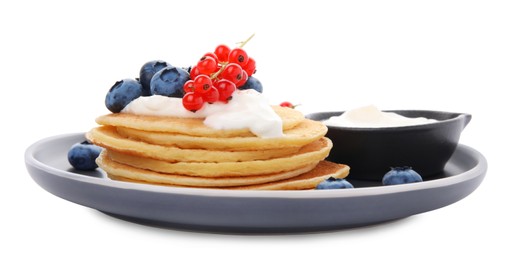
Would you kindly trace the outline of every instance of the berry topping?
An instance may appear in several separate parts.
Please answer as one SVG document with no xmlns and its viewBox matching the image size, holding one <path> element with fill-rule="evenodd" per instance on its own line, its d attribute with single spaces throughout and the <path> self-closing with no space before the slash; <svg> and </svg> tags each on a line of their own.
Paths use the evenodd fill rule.
<svg viewBox="0 0 516 260">
<path fill-rule="evenodd" d="M 215 54 L 220 62 L 227 62 L 228 60 L 229 54 L 231 50 L 231 48 L 226 45 L 222 44 L 215 48 L 214 54 Z"/>
<path fill-rule="evenodd" d="M 283 107 L 294 108 L 294 105 L 290 102 L 286 101 L 279 104 L 281 105 L 279 106 Z"/>
<path fill-rule="evenodd" d="M 195 77 L 201 74 L 198 68 L 196 67 L 198 66 L 193 66 L 195 67 L 192 67 L 189 73 L 190 73 L 190 79 L 193 79 L 191 80 L 195 79 Z"/>
<path fill-rule="evenodd" d="M 263 87 L 259 80 L 254 77 L 249 76 L 248 79 L 245 84 L 244 84 L 240 87 L 239 88 L 240 90 L 253 89 L 261 93 L 263 92 Z"/>
<path fill-rule="evenodd" d="M 236 84 L 242 80 L 243 78 L 243 71 L 240 65 L 239 65 L 235 63 L 229 63 L 223 70 L 221 75 L 222 77 L 223 78 L 228 80 L 231 81 Z"/>
<path fill-rule="evenodd" d="M 253 35 L 237 47 L 232 49 L 223 44 L 216 47 L 214 52 L 209 52 L 203 55 L 196 65 L 190 69 L 190 81 L 185 81 L 182 88 L 184 93 L 196 93 L 199 98 L 194 99 L 193 95 L 184 96 L 183 99 L 189 99 L 184 101 L 185 108 L 191 111 L 195 111 L 201 108 L 205 102 L 212 103 L 217 101 L 228 102 L 231 98 L 233 93 L 237 88 L 242 89 L 254 89 L 262 93 L 262 87 L 259 81 L 253 78 L 252 81 L 250 76 L 254 74 L 256 70 L 256 64 L 255 60 L 249 57 L 243 46 L 255 35 Z M 202 102 L 198 101 L 202 98 Z"/>
<path fill-rule="evenodd" d="M 148 96 L 151 94 L 150 89 L 150 82 L 155 73 L 168 66 L 170 66 L 171 65 L 166 62 L 161 60 L 153 60 L 155 61 L 150 61 L 146 63 L 141 67 L 139 75 L 139 80 L 142 85 L 143 89 L 143 96 Z"/>
<path fill-rule="evenodd" d="M 212 81 L 209 76 L 205 75 L 198 75 L 194 80 L 193 82 L 194 92 L 202 94 L 206 93 L 213 85 Z"/>
<path fill-rule="evenodd" d="M 194 81 L 192 80 L 188 80 L 188 82 L 187 80 L 183 86 L 183 89 L 184 93 L 193 92 L 194 92 Z"/>
<path fill-rule="evenodd" d="M 230 51 L 228 61 L 230 63 L 235 63 L 243 67 L 246 65 L 249 59 L 248 55 L 247 55 L 246 51 L 241 48 L 234 48 L 234 49 Z"/>
<path fill-rule="evenodd" d="M 118 81 L 111 87 L 106 96 L 105 101 L 106 106 L 111 112 L 116 113 L 120 112 L 123 108 L 133 100 L 143 95 L 143 88 L 141 84 L 137 81 L 133 79 L 123 79 L 125 80 Z"/>
<path fill-rule="evenodd" d="M 197 63 L 197 67 L 201 75 L 202 74 L 209 75 L 217 71 L 218 65 L 216 58 L 209 56 L 203 56 L 199 62 Z"/>
<path fill-rule="evenodd" d="M 218 59 L 217 55 L 212 52 L 209 52 L 205 54 L 201 59 L 202 60 L 207 57 L 209 57 L 213 58 L 216 62 L 217 64 L 219 63 L 219 59 Z"/>
<path fill-rule="evenodd" d="M 286 107 L 294 109 L 295 108 L 300 105 L 294 105 L 290 102 L 289 101 L 285 101 L 281 103 L 280 104 L 281 107 Z"/>
<path fill-rule="evenodd" d="M 248 78 L 248 73 L 247 75 L 246 71 L 243 70 L 242 73 L 242 77 L 240 81 L 236 83 L 237 88 L 240 88 L 241 87 L 247 82 Z"/>
<path fill-rule="evenodd" d="M 170 97 L 182 98 L 184 107 L 188 110 L 195 112 L 203 107 L 205 103 L 222 102 L 226 103 L 230 101 L 234 92 L 238 89 L 242 90 L 253 89 L 261 93 L 263 89 L 261 84 L 256 78 L 252 77 L 256 71 L 256 62 L 243 48 L 254 35 L 253 35 L 233 49 L 223 44 L 217 46 L 214 51 L 205 53 L 194 66 L 176 67 L 162 60 L 155 60 L 145 63 L 140 70 L 140 76 L 138 80 L 127 79 L 116 82 L 107 94 L 105 102 L 108 109 L 114 113 L 120 112 L 132 101 L 140 96 L 159 95 Z"/>
<path fill-rule="evenodd" d="M 421 182 L 423 181 L 421 176 L 415 171 L 410 167 L 406 166 L 402 166 L 404 167 L 395 167 L 391 168 L 391 170 L 385 174 L 382 180 L 383 185 L 393 185 L 411 183 L 417 182 Z"/>
<path fill-rule="evenodd" d="M 210 103 L 210 104 L 215 102 L 218 101 L 219 101 L 219 93 L 217 89 L 218 88 L 212 87 L 202 95 L 204 101 Z"/>
<path fill-rule="evenodd" d="M 189 73 L 191 72 L 192 66 L 187 66 L 189 67 L 183 67 L 181 68 Z"/>
<path fill-rule="evenodd" d="M 192 112 L 195 112 L 199 110 L 203 107 L 204 101 L 200 93 L 190 92 L 185 94 L 182 100 L 183 106 L 188 110 Z"/>
<path fill-rule="evenodd" d="M 344 179 L 329 177 L 329 178 L 323 181 L 316 186 L 316 189 L 320 190 L 323 189 L 343 189 L 354 188 L 354 186 L 346 180 Z"/>
<path fill-rule="evenodd" d="M 171 97 L 183 97 L 183 87 L 185 82 L 189 80 L 189 75 L 185 70 L 171 66 L 169 66 L 157 72 L 152 78 L 150 86 L 151 88 L 151 94 L 156 95 L 161 95 Z"/>
<path fill-rule="evenodd" d="M 249 57 L 249 59 L 247 63 L 243 68 L 245 72 L 246 72 L 248 76 L 252 76 L 256 71 L 256 62 L 253 58 Z"/>
<path fill-rule="evenodd" d="M 69 150 L 67 156 L 69 162 L 75 169 L 87 171 L 96 169 L 98 166 L 95 161 L 101 152 L 102 148 L 91 143 L 87 141 L 82 142 L 74 144 Z"/>
<path fill-rule="evenodd" d="M 236 85 L 232 82 L 228 80 L 224 79 L 222 79 L 217 81 L 214 85 L 217 90 L 218 90 L 219 96 L 219 101 L 226 102 L 230 100 L 233 93 L 236 89 Z"/>
</svg>

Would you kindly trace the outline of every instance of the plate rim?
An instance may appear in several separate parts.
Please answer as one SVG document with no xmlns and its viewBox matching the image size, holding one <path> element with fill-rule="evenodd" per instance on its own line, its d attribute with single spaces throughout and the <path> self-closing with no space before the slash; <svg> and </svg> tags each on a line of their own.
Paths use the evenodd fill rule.
<svg viewBox="0 0 516 260">
<path fill-rule="evenodd" d="M 35 158 L 34 153 L 46 144 L 54 142 L 61 139 L 84 136 L 84 133 L 70 133 L 51 136 L 39 140 L 28 147 L 25 151 L 25 164 L 39 169 L 49 174 L 79 182 L 84 182 L 92 184 L 111 188 L 135 190 L 156 193 L 197 196 L 220 197 L 261 198 L 317 199 L 326 198 L 358 197 L 375 196 L 429 189 L 448 186 L 463 182 L 479 177 L 487 172 L 487 159 L 478 151 L 469 146 L 459 143 L 455 151 L 461 150 L 468 155 L 475 158 L 478 162 L 474 167 L 462 173 L 444 178 L 415 183 L 400 185 L 369 187 L 364 187 L 352 189 L 326 190 L 297 190 L 293 191 L 289 190 L 274 190 L 270 191 L 252 190 L 233 190 L 198 188 L 194 188 L 172 187 L 139 183 L 133 183 L 95 177 L 74 173 L 53 167 L 42 162 Z"/>
</svg>

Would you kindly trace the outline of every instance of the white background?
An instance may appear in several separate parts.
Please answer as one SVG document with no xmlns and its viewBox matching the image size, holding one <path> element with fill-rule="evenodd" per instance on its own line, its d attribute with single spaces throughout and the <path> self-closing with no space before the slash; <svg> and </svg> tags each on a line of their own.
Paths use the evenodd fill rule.
<svg viewBox="0 0 516 260">
<path fill-rule="evenodd" d="M 14 254 L 17 259 L 37 256 L 42 259 L 150 259 L 177 258 L 181 255 L 199 258 L 249 259 L 294 258 L 375 258 L 418 259 L 454 258 L 497 259 L 513 257 L 515 177 L 514 167 L 514 95 L 508 94 L 516 85 L 516 7 L 511 1 L 280 1 L 186 1 L 58 1 L 3 1 L 0 5 L 0 66 L 2 93 L 1 102 L 2 174 L 0 228 L 2 243 L 1 258 Z M 105 94 L 116 80 L 138 76 L 139 67 L 148 60 L 162 59 L 179 66 L 189 65 L 220 43 L 231 44 L 245 39 L 254 32 L 256 36 L 245 48 L 257 61 L 259 77 L 272 104 L 286 100 L 303 105 L 298 108 L 305 113 L 326 110 L 343 110 L 373 103 L 383 109 L 427 109 L 472 113 L 473 119 L 462 134 L 461 142 L 482 152 L 489 161 L 488 174 L 481 186 L 467 198 L 444 208 L 383 225 L 314 234 L 263 236 L 220 235 L 160 229 L 133 224 L 108 217 L 96 211 L 58 198 L 40 188 L 30 177 L 25 169 L 23 154 L 26 147 L 39 139 L 60 134 L 86 131 L 95 126 L 94 118 L 108 112 L 103 103 Z"/>
</svg>

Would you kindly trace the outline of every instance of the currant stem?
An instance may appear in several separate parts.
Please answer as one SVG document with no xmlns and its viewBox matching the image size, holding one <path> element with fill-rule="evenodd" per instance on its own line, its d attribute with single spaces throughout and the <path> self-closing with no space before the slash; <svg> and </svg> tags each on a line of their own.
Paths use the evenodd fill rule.
<svg viewBox="0 0 516 260">
<path fill-rule="evenodd" d="M 228 64 L 228 62 L 224 62 L 219 70 L 211 75 L 210 78 L 211 79 L 213 80 L 214 79 L 218 77 L 226 67 Z"/>
<path fill-rule="evenodd" d="M 253 33 L 249 38 L 242 42 L 240 42 L 240 46 L 238 47 L 243 48 L 255 35 L 255 33 Z"/>
</svg>

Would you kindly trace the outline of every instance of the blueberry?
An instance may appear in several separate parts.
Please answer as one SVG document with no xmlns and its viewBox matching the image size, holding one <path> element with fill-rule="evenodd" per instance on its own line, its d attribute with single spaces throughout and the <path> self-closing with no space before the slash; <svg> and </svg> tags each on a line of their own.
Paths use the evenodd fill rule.
<svg viewBox="0 0 516 260">
<path fill-rule="evenodd" d="M 263 92 L 263 87 L 260 81 L 254 77 L 250 76 L 252 77 L 249 77 L 245 84 L 240 87 L 239 89 L 242 90 L 249 89 L 253 89 L 261 93 Z"/>
<path fill-rule="evenodd" d="M 395 167 L 391 168 L 391 170 L 385 174 L 382 180 L 383 185 L 394 185 L 401 184 L 418 182 L 422 182 L 423 181 L 421 176 L 415 171 L 410 167 L 406 166 L 402 166 L 404 167 Z"/>
<path fill-rule="evenodd" d="M 183 97 L 183 87 L 184 83 L 190 79 L 188 72 L 180 68 L 169 66 L 159 71 L 152 77 L 150 85 L 151 95 L 161 95 L 171 97 Z"/>
<path fill-rule="evenodd" d="M 142 85 L 143 89 L 143 96 L 148 96 L 151 94 L 150 89 L 150 84 L 151 80 L 155 73 L 166 67 L 170 66 L 171 65 L 166 62 L 161 60 L 154 60 L 146 63 L 141 67 L 140 72 L 140 76 L 139 80 Z"/>
<path fill-rule="evenodd" d="M 69 162 L 75 169 L 79 170 L 83 170 L 87 171 L 96 169 L 98 166 L 95 161 L 103 149 L 87 141 L 83 141 L 85 142 L 75 144 L 69 149 L 67 157 Z"/>
<path fill-rule="evenodd" d="M 330 177 L 329 178 L 319 183 L 316 187 L 316 189 L 343 189 L 354 188 L 352 184 L 347 181 L 348 180 L 338 178 Z"/>
<path fill-rule="evenodd" d="M 133 100 L 141 96 L 142 94 L 142 85 L 137 81 L 133 79 L 123 79 L 125 80 L 118 81 L 111 87 L 106 96 L 105 101 L 106 106 L 111 112 L 116 113 L 120 112 L 123 108 Z"/>
<path fill-rule="evenodd" d="M 191 72 L 192 66 L 187 66 L 189 67 L 183 67 L 181 68 L 189 73 Z"/>
</svg>

